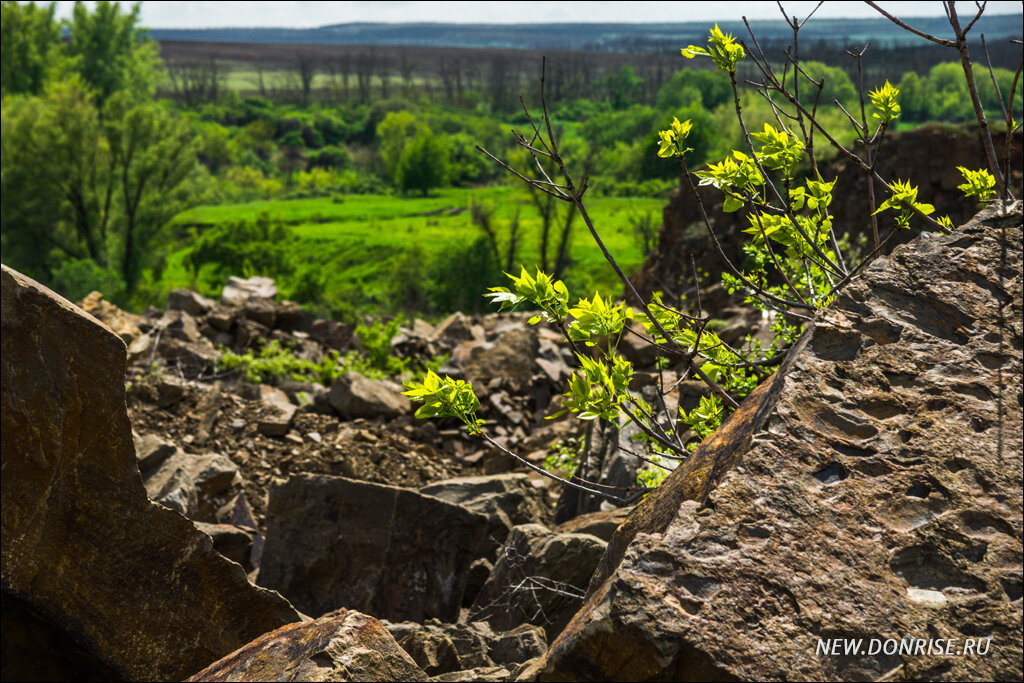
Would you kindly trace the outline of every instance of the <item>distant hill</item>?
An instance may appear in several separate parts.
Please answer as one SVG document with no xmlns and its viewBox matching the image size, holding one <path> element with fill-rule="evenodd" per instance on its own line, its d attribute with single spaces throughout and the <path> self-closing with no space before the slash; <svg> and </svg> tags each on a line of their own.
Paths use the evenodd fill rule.
<svg viewBox="0 0 1024 683">
<path fill-rule="evenodd" d="M 264 28 L 152 29 L 150 35 L 158 41 L 187 41 L 351 45 L 396 45 L 442 47 L 476 47 L 530 49 L 591 50 L 643 53 L 676 50 L 687 43 L 704 43 L 710 22 L 685 22 L 681 23 L 547 23 L 543 24 L 347 23 L 307 29 Z M 922 43 L 922 40 L 880 17 L 865 19 L 819 19 L 810 21 L 800 34 L 804 41 L 839 41 L 851 45 L 871 41 L 880 48 Z M 990 43 L 1006 37 L 1021 37 L 1022 14 L 985 15 L 971 32 L 974 37 L 983 32 Z M 751 21 L 758 40 L 771 42 L 789 39 L 792 33 L 784 21 Z M 950 29 L 945 17 L 920 17 L 909 20 L 914 27 L 937 36 L 948 36 Z M 741 21 L 719 22 L 722 29 L 742 37 L 749 35 Z"/>
</svg>

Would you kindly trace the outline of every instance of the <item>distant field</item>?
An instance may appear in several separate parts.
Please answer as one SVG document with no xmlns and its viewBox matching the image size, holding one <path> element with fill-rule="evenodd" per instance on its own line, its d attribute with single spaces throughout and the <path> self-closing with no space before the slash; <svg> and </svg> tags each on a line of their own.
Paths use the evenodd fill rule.
<svg viewBox="0 0 1024 683">
<path fill-rule="evenodd" d="M 396 258 L 408 250 L 419 248 L 428 260 L 454 245 L 468 244 L 482 233 L 472 222 L 468 208 L 471 202 L 492 202 L 500 235 L 507 235 L 507 226 L 518 210 L 520 217 L 520 237 L 517 263 L 532 267 L 537 263 L 540 220 L 524 193 L 516 187 L 501 186 L 488 188 L 444 190 L 426 198 L 379 195 L 350 195 L 345 197 L 254 202 L 243 204 L 199 207 L 179 215 L 173 223 L 179 231 L 193 226 L 198 232 L 221 223 L 255 218 L 264 212 L 291 225 L 295 233 L 294 249 L 301 259 L 322 264 L 327 274 L 327 297 L 347 298 L 351 304 L 372 310 L 386 303 L 381 299 Z M 659 225 L 664 198 L 593 198 L 588 200 L 588 209 L 601 236 L 626 272 L 636 269 L 643 261 L 629 218 L 651 212 Z M 580 290 L 572 292 L 574 296 L 589 296 L 593 287 L 618 296 L 622 286 L 592 240 L 581 219 L 574 222 L 571 256 L 575 261 L 566 279 Z M 166 288 L 195 286 L 183 262 L 187 246 L 172 253 L 162 281 Z"/>
</svg>

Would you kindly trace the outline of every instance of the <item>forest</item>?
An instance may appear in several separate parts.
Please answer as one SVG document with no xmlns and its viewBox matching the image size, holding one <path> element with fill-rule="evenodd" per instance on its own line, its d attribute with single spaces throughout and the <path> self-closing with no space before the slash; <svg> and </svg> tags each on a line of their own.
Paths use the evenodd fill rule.
<svg viewBox="0 0 1024 683">
<path fill-rule="evenodd" d="M 588 178 L 593 211 L 625 269 L 635 269 L 656 243 L 661 209 L 678 183 L 679 168 L 657 157 L 658 132 L 675 117 L 693 121 L 691 166 L 721 158 L 742 141 L 727 80 L 671 51 L 628 52 L 412 46 L 219 43 L 153 39 L 139 23 L 139 8 L 110 3 L 76 7 L 72 19 L 58 23 L 52 6 L 3 2 L 2 208 L 0 228 L 5 262 L 76 300 L 95 288 L 131 310 L 161 303 L 174 287 L 188 286 L 213 295 L 230 275 L 272 275 L 288 298 L 340 319 L 371 313 L 413 312 L 428 315 L 481 309 L 485 288 L 521 265 L 540 266 L 582 291 L 617 289 L 615 273 L 583 243 L 573 209 L 509 178 L 476 147 L 502 158 L 525 161 L 510 132 L 529 126 L 523 105 L 536 106 L 542 56 L 551 118 L 574 175 Z M 975 118 L 959 64 L 939 48 L 888 44 L 865 52 L 862 75 L 838 39 L 809 43 L 801 65 L 810 76 L 825 79 L 819 118 L 849 143 L 842 107 L 854 111 L 860 94 L 890 81 L 900 90 L 900 130 L 934 122 L 955 125 Z M 1013 51 L 992 46 L 993 77 L 977 66 L 979 95 L 998 127 L 998 95 L 1013 89 Z M 770 107 L 751 87 L 742 93 L 743 113 L 754 130 L 773 119 Z M 901 73 L 884 72 L 900 63 Z"/>
</svg>

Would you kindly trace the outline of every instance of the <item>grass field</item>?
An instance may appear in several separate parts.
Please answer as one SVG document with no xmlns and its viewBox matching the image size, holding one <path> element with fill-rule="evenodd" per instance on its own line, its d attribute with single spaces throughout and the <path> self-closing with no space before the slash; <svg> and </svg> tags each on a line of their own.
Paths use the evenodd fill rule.
<svg viewBox="0 0 1024 683">
<path fill-rule="evenodd" d="M 386 296 L 388 281 L 396 275 L 396 262 L 409 250 L 420 250 L 428 260 L 457 245 L 467 245 L 483 233 L 471 222 L 470 202 L 489 202 L 495 207 L 495 223 L 501 240 L 506 240 L 510 223 L 518 212 L 520 229 L 516 262 L 532 269 L 538 262 L 540 218 L 523 190 L 514 187 L 501 186 L 475 189 L 446 189 L 427 197 L 404 197 L 381 195 L 351 195 L 333 198 L 299 199 L 199 207 L 179 215 L 173 222 L 179 235 L 191 227 L 199 233 L 215 225 L 258 217 L 262 212 L 289 225 L 294 232 L 294 252 L 300 260 L 322 268 L 326 282 L 325 299 L 342 299 L 361 312 L 374 313 L 390 308 Z M 658 225 L 665 198 L 604 198 L 594 197 L 586 204 L 600 235 L 627 274 L 639 266 L 643 258 L 630 220 L 650 212 Z M 579 217 L 574 221 L 571 254 L 573 264 L 565 276 L 574 296 L 590 296 L 595 288 L 618 296 L 622 287 Z M 189 246 L 183 244 L 170 257 L 161 282 L 162 288 L 193 287 L 204 289 L 202 279 L 194 283 L 183 261 Z"/>
</svg>

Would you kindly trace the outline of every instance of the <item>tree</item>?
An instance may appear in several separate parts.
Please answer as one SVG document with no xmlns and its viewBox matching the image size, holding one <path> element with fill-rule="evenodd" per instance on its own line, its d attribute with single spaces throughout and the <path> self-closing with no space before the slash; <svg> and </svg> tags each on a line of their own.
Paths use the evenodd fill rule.
<svg viewBox="0 0 1024 683">
<path fill-rule="evenodd" d="M 431 132 L 430 128 L 408 111 L 402 110 L 394 112 L 389 112 L 376 127 L 376 135 L 380 142 L 380 154 L 386 175 L 397 182 L 397 172 L 400 160 L 407 144 L 413 139 L 419 136 L 429 136 Z"/>
<path fill-rule="evenodd" d="M 60 38 L 58 25 L 54 18 L 55 4 L 51 3 L 45 7 L 38 6 L 33 2 L 25 4 L 6 0 L 0 4 L 2 19 L 0 29 L 0 90 L 4 95 L 22 93 L 37 94 L 41 91 L 46 79 L 48 70 L 57 56 Z"/>
<path fill-rule="evenodd" d="M 0 228 L 6 260 L 47 282 L 59 264 L 68 259 L 89 259 L 102 269 L 116 270 L 130 296 L 136 289 L 144 266 L 163 227 L 171 217 L 195 200 L 190 179 L 196 170 L 197 140 L 187 123 L 154 102 L 134 102 L 128 93 L 115 93 L 101 110 L 94 102 L 96 94 L 77 79 L 53 84 L 42 97 L 17 97 L 4 102 L 3 114 L 2 159 L 2 206 Z"/>
<path fill-rule="evenodd" d="M 141 4 L 135 3 L 128 14 L 122 14 L 119 2 L 99 1 L 92 13 L 81 1 L 75 4 L 72 18 L 68 24 L 70 39 L 67 48 L 71 68 L 93 89 L 99 103 L 103 103 L 116 92 L 125 91 L 138 98 L 153 97 L 160 62 L 157 43 L 147 37 L 145 30 L 138 26 Z"/>
<path fill-rule="evenodd" d="M 396 180 L 403 193 L 419 190 L 425 197 L 431 189 L 446 185 L 449 172 L 448 149 L 443 140 L 430 134 L 421 134 L 404 147 L 396 172 Z"/>
<path fill-rule="evenodd" d="M 604 77 L 599 84 L 603 88 L 607 91 L 610 100 L 614 109 L 622 109 L 630 105 L 634 100 L 636 95 L 643 85 L 644 79 L 637 75 L 632 66 L 625 65 L 618 71 Z"/>
</svg>

